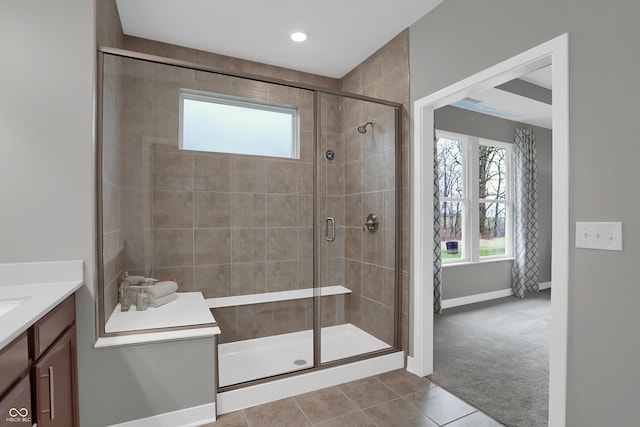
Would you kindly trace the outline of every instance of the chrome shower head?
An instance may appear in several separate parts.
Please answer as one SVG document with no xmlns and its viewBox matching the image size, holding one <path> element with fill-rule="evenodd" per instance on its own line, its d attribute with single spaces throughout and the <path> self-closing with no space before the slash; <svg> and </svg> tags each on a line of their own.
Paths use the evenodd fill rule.
<svg viewBox="0 0 640 427">
<path fill-rule="evenodd" d="M 365 134 L 367 131 L 367 126 L 370 125 L 372 129 L 375 125 L 375 120 L 370 120 L 357 128 L 357 131 L 362 134 Z"/>
</svg>

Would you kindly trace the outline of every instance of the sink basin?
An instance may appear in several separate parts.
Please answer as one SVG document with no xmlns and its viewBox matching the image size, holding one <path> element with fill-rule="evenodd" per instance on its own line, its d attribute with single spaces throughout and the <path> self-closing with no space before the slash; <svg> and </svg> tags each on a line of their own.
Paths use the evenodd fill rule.
<svg viewBox="0 0 640 427">
<path fill-rule="evenodd" d="M 19 298 L 17 299 L 0 299 L 0 318 L 14 309 L 19 306 L 29 298 Z"/>
</svg>

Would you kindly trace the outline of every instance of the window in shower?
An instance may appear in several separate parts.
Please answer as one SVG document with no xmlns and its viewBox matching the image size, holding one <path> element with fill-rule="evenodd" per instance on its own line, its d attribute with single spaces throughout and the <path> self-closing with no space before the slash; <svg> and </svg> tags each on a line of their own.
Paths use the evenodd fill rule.
<svg viewBox="0 0 640 427">
<path fill-rule="evenodd" d="M 180 148 L 186 150 L 278 157 L 299 159 L 299 111 L 297 106 L 262 101 L 207 92 L 184 89 L 180 89 Z"/>
</svg>

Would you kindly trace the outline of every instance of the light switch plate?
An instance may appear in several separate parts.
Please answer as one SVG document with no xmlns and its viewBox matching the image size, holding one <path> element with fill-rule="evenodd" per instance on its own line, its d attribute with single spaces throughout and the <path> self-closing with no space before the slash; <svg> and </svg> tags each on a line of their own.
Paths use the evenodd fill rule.
<svg viewBox="0 0 640 427">
<path fill-rule="evenodd" d="M 622 222 L 576 222 L 576 248 L 580 248 L 622 251 Z"/>
</svg>

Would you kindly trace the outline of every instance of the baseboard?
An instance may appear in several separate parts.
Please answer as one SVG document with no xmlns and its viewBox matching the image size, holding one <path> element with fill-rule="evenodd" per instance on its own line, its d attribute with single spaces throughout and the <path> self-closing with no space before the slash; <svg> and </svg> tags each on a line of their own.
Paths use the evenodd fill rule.
<svg viewBox="0 0 640 427">
<path fill-rule="evenodd" d="M 551 281 L 547 281 L 549 282 L 544 282 L 539 284 L 539 289 L 541 290 L 550 289 L 551 287 Z"/>
<path fill-rule="evenodd" d="M 512 290 L 510 288 L 501 290 L 478 294 L 462 297 L 442 300 L 441 305 L 443 309 L 450 308 L 495 299 L 510 296 L 512 295 Z M 551 289 L 551 281 L 539 283 L 539 290 Z"/>
<path fill-rule="evenodd" d="M 195 427 L 214 422 L 216 421 L 216 403 L 212 403 L 170 412 L 164 413 L 149 417 L 130 421 L 123 423 L 113 425 L 110 427 Z"/>
<path fill-rule="evenodd" d="M 441 305 L 443 309 L 450 308 L 495 299 L 510 296 L 512 295 L 512 291 L 511 288 L 506 289 L 462 297 L 443 300 L 442 301 Z"/>
</svg>

